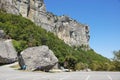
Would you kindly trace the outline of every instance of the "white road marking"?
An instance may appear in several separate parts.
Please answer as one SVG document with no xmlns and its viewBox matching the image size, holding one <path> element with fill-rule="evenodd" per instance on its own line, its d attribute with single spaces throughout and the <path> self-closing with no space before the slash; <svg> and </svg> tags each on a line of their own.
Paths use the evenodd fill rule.
<svg viewBox="0 0 120 80">
<path fill-rule="evenodd" d="M 90 75 L 89 75 L 84 79 L 87 80 L 90 78 Z"/>
<path fill-rule="evenodd" d="M 111 76 L 109 75 L 107 75 L 108 79 L 111 80 L 112 80 Z"/>
<path fill-rule="evenodd" d="M 69 77 L 71 76 L 69 75 L 65 77 L 64 77 L 58 80 L 63 80 L 68 78 Z"/>
</svg>

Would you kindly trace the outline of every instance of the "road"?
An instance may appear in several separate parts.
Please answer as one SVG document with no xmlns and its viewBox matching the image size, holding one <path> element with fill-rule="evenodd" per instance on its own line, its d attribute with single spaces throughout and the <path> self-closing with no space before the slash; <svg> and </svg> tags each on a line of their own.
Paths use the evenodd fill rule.
<svg viewBox="0 0 120 80">
<path fill-rule="evenodd" d="M 0 69 L 0 80 L 120 80 L 120 72 L 92 72 L 94 71 L 90 72 L 67 72 L 53 73 L 37 72 L 27 72 L 23 71 L 15 70 L 14 69 L 9 67 L 10 66 L 1 66 Z"/>
</svg>

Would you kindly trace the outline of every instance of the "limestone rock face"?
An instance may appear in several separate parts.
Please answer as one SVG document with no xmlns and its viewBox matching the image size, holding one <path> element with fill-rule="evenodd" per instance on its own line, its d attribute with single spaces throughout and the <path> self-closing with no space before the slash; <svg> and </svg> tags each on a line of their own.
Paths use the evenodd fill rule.
<svg viewBox="0 0 120 80">
<path fill-rule="evenodd" d="M 38 25 L 42 25 L 40 26 L 48 31 L 52 32 L 65 42 L 67 44 L 71 46 L 77 46 L 75 47 L 84 46 L 87 48 L 85 49 L 90 49 L 89 46 L 89 41 L 90 37 L 89 32 L 89 27 L 90 26 L 81 24 L 74 20 L 69 17 L 65 16 L 57 16 L 51 13 L 47 12 L 46 15 L 42 15 L 42 18 L 39 18 L 42 20 L 37 20 L 34 22 Z"/>
<path fill-rule="evenodd" d="M 19 15 L 19 12 L 17 8 L 16 9 L 16 5 L 14 1 L 15 0 L 0 0 L 0 9 L 7 12 L 7 13 L 11 13 L 14 14 Z"/>
<path fill-rule="evenodd" d="M 42 14 L 46 13 L 46 8 L 43 0 L 13 0 L 16 2 L 17 6 L 16 7 L 21 15 L 24 17 L 25 17 L 33 21 L 35 21 L 38 17 L 40 12 Z"/>
<path fill-rule="evenodd" d="M 35 47 L 27 48 L 26 50 L 22 51 L 20 56 L 19 57 L 19 63 L 21 66 L 22 67 L 26 66 L 26 69 L 32 71 L 33 70 L 37 70 L 37 69 L 45 71 L 48 71 L 54 67 L 58 62 L 58 60 L 52 51 L 46 46 L 38 46 L 40 47 Z"/>
<path fill-rule="evenodd" d="M 84 45 L 89 47 L 89 42 L 88 44 L 90 36 L 89 35 L 89 27 L 86 25 L 81 24 L 74 20 L 66 16 L 61 16 L 58 18 L 58 22 L 55 24 L 55 28 L 54 31 L 55 29 L 54 33 L 61 39 L 65 41 L 64 42 L 72 46 L 80 46 Z"/>
<path fill-rule="evenodd" d="M 77 46 L 75 47 L 84 46 L 87 48 L 85 49 L 90 49 L 89 44 L 90 35 L 89 34 L 89 26 L 87 25 L 82 24 L 69 17 L 65 16 L 57 16 L 50 12 L 47 12 L 46 9 L 44 2 L 44 0 L 1 0 L 2 2 L 0 4 L 1 5 L 5 3 L 4 1 L 8 1 L 9 4 L 13 4 L 11 5 L 16 8 L 16 11 L 20 11 L 19 12 L 22 16 L 27 18 L 33 21 L 35 24 L 40 26 L 48 31 L 52 32 L 56 35 L 61 39 L 64 40 L 65 43 L 71 46 Z M 15 14 L 14 8 L 10 7 L 10 9 L 6 12 L 12 12 L 10 13 L 14 12 Z M 6 10 L 6 8 L 4 5 L 3 8 L 5 7 Z M 0 8 L 2 8 L 1 6 Z M 9 11 L 10 10 L 12 11 Z"/>
<path fill-rule="evenodd" d="M 3 41 L 5 40 L 0 40 L 0 64 L 5 64 L 15 62 L 17 59 L 17 53 L 13 46 L 12 41 L 13 40 L 7 40 Z"/>
</svg>

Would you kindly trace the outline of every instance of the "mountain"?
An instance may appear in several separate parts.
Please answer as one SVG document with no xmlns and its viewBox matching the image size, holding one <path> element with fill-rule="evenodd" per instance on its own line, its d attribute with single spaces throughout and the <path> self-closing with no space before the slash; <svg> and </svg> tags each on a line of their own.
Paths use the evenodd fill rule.
<svg viewBox="0 0 120 80">
<path fill-rule="evenodd" d="M 36 26 L 34 23 L 27 19 L 22 17 L 23 16 L 18 16 L 10 14 L 5 13 L 7 12 L 1 11 L 0 12 L 0 23 L 1 39 L 3 35 L 4 37 L 2 38 L 7 39 L 13 39 L 13 43 L 16 50 L 17 50 L 18 54 L 25 49 L 29 47 L 37 46 L 46 45 L 51 49 L 59 60 L 60 67 L 61 66 L 63 66 L 67 68 L 76 69 L 81 69 L 86 68 L 86 66 L 94 70 L 103 70 L 104 68 L 104 66 L 106 67 L 105 69 L 109 68 L 105 66 L 104 64 L 111 64 L 109 59 L 106 58 L 98 54 L 91 49 L 86 51 L 82 50 L 81 47 L 72 47 L 66 44 L 65 43 L 64 41 L 60 39 L 52 33 L 50 32 L 48 32 L 39 26 Z M 67 66 L 64 64 L 67 63 Z M 111 67 L 109 65 L 107 66 Z M 4 35 L 3 33 L 4 30 Z"/>
<path fill-rule="evenodd" d="M 49 31 L 55 34 L 56 35 L 62 40 L 66 43 L 71 46 L 80 47 L 80 46 L 84 46 L 86 50 L 89 50 L 90 49 L 89 44 L 90 35 L 89 34 L 89 26 L 87 25 L 82 24 L 71 18 L 67 16 L 57 16 L 50 12 L 47 12 L 44 2 L 44 0 L 1 0 L 0 4 L 0 8 L 2 9 L 8 13 L 10 13 L 18 15 L 22 15 L 24 17 L 29 19 L 35 23 L 35 24 L 40 26 L 48 31 Z"/>
<path fill-rule="evenodd" d="M 109 59 L 106 58 L 97 53 L 92 49 L 89 46 L 89 37 L 90 39 L 89 32 L 89 27 L 86 25 L 81 24 L 74 20 L 69 17 L 65 16 L 57 16 L 51 13 L 46 11 L 45 5 L 43 0 L 0 0 L 0 30 L 5 32 L 5 34 L 4 38 L 6 38 L 13 39 L 13 43 L 18 53 L 29 47 L 44 45 L 47 45 L 54 53 L 59 60 L 60 67 L 61 66 L 63 66 L 70 69 L 77 70 L 86 68 L 90 68 L 93 70 L 110 70 L 112 69 L 112 65 Z M 7 14 L 10 13 L 12 14 Z"/>
</svg>

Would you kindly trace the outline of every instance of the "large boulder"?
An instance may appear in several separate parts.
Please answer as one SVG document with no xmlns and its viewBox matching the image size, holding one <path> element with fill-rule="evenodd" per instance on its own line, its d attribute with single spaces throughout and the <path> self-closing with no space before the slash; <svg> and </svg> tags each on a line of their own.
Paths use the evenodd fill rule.
<svg viewBox="0 0 120 80">
<path fill-rule="evenodd" d="M 0 64 L 4 64 L 11 63 L 15 62 L 17 59 L 17 53 L 14 47 L 13 48 L 12 40 L 7 40 L 3 41 L 5 40 L 0 40 Z"/>
<path fill-rule="evenodd" d="M 25 69 L 30 71 L 37 70 L 48 71 L 54 67 L 58 62 L 58 59 L 57 58 L 51 50 L 46 46 L 41 46 L 37 47 L 32 47 L 28 48 L 21 52 L 21 53 L 18 57 L 19 63 L 22 69 Z"/>
</svg>

